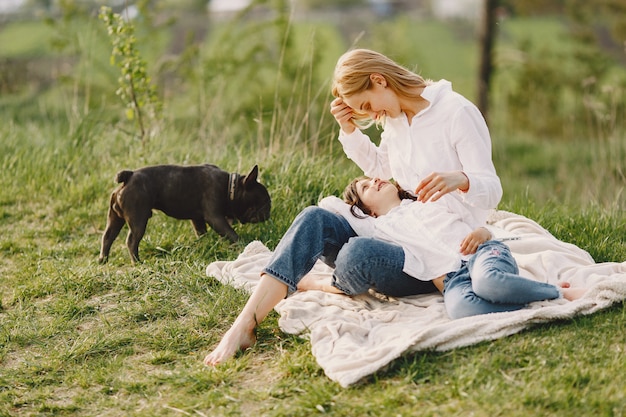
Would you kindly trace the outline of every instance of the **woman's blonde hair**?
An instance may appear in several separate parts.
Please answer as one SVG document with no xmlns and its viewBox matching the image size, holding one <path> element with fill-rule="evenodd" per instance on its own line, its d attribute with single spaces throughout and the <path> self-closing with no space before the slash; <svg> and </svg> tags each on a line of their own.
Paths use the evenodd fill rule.
<svg viewBox="0 0 626 417">
<path fill-rule="evenodd" d="M 344 190 L 343 197 L 344 202 L 350 205 L 350 211 L 352 215 L 358 218 L 365 218 L 372 215 L 371 209 L 364 204 L 358 193 L 357 186 L 358 183 L 363 180 L 370 180 L 371 178 L 366 176 L 362 176 L 352 180 Z M 399 186 L 398 184 L 394 183 L 398 191 L 398 196 L 401 200 L 406 199 L 416 200 L 416 197 Z"/>
<path fill-rule="evenodd" d="M 373 85 L 369 75 L 376 73 L 380 74 L 385 78 L 388 87 L 392 89 L 396 94 L 409 98 L 420 98 L 419 94 L 413 93 L 416 87 L 424 87 L 429 84 L 431 80 L 426 80 L 419 75 L 398 64 L 381 53 L 366 49 L 356 49 L 347 52 L 339 58 L 334 71 L 332 86 L 332 92 L 333 96 L 342 98 L 351 96 L 367 90 Z M 365 114 L 355 114 L 355 123 L 359 128 L 369 127 L 374 122 Z"/>
</svg>

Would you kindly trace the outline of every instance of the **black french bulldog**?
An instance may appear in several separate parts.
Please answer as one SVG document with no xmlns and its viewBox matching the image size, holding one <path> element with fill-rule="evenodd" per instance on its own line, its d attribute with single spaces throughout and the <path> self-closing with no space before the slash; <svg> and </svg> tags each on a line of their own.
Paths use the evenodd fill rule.
<svg viewBox="0 0 626 417">
<path fill-rule="evenodd" d="M 270 218 L 271 199 L 266 187 L 257 181 L 259 167 L 255 165 L 249 174 L 245 176 L 224 171 L 214 165 L 206 164 L 193 166 L 163 165 L 145 167 L 134 171 L 126 170 L 118 172 L 116 181 L 123 184 L 112 192 L 106 228 L 102 238 L 101 252 L 99 258 L 100 263 L 107 262 L 111 246 L 126 222 L 130 228 L 126 242 L 133 263 L 139 262 L 138 247 L 145 232 L 148 220 L 152 215 L 152 209 L 157 209 L 176 219 L 190 219 L 198 236 L 207 233 L 206 222 L 220 235 L 234 242 L 238 240 L 238 236 L 231 226 L 232 221 L 236 219 L 242 223 L 258 223 Z"/>
</svg>

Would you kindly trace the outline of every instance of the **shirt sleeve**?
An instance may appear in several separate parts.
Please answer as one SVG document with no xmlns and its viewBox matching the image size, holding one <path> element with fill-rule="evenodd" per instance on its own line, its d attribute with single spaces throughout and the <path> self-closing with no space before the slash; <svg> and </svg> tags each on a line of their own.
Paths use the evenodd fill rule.
<svg viewBox="0 0 626 417">
<path fill-rule="evenodd" d="M 339 136 L 339 140 L 347 157 L 356 163 L 365 175 L 373 178 L 390 179 L 392 176 L 384 133 L 382 135 L 380 145 L 376 146 L 367 135 L 363 133 L 360 129 L 356 129 L 353 133 L 347 134 L 341 130 Z"/>
<path fill-rule="evenodd" d="M 468 205 L 484 209 L 492 209 L 497 207 L 503 193 L 501 183 L 494 166 L 492 159 L 491 139 L 488 128 L 484 119 L 477 107 L 473 106 L 464 106 L 458 110 L 452 122 L 451 139 L 456 150 L 464 172 L 468 177 L 470 186 L 467 192 L 459 192 L 464 202 Z"/>
<path fill-rule="evenodd" d="M 318 202 L 318 206 L 334 213 L 340 215 L 346 219 L 357 235 L 364 237 L 374 237 L 375 233 L 374 218 L 370 216 L 362 217 L 356 217 L 352 214 L 350 205 L 339 198 L 335 196 L 326 196 Z"/>
</svg>

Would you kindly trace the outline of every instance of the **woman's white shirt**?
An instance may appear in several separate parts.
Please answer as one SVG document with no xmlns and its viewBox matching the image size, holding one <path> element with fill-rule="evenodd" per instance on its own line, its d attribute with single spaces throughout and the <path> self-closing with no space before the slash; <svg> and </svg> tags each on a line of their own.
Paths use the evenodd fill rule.
<svg viewBox="0 0 626 417">
<path fill-rule="evenodd" d="M 367 176 L 388 179 L 393 178 L 403 189 L 414 190 L 422 179 L 432 172 L 454 171 L 459 170 L 466 174 L 470 183 L 470 190 L 465 193 L 459 191 L 448 194 L 467 205 L 476 222 L 484 223 L 490 209 L 496 208 L 502 196 L 502 187 L 491 158 L 491 138 L 484 118 L 475 105 L 465 98 L 452 90 L 451 83 L 444 79 L 426 86 L 421 96 L 430 102 L 429 106 L 414 116 L 410 125 L 405 115 L 393 119 L 387 118 L 381 137 L 380 145 L 376 146 L 367 135 L 357 129 L 351 134 L 340 133 L 339 139 L 347 156 L 355 162 Z"/>
</svg>

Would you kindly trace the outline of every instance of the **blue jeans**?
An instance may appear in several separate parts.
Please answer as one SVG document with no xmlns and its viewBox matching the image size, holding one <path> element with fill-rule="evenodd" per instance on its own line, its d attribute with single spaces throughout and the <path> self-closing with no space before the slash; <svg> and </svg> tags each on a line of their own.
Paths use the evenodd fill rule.
<svg viewBox="0 0 626 417">
<path fill-rule="evenodd" d="M 481 245 L 473 256 L 457 271 L 449 273 L 444 280 L 444 302 L 449 316 L 453 319 L 495 312 L 512 311 L 520 309 L 532 302 L 559 298 L 561 294 L 557 286 L 528 279 L 520 276 L 518 267 L 507 245 L 497 241 L 488 241 Z"/>
<path fill-rule="evenodd" d="M 358 237 L 345 218 L 329 211 L 316 206 L 309 206 L 299 213 L 275 249 L 272 257 L 263 271 L 287 285 L 290 292 L 296 291 L 297 285 L 301 278 L 311 270 L 318 259 L 334 268 L 332 285 L 349 295 L 355 295 L 367 292 L 370 288 L 388 296 L 403 296 L 435 292 L 437 288 L 430 282 L 420 281 L 408 275 L 402 271 L 404 264 L 404 252 L 401 247 L 372 238 Z"/>
</svg>

